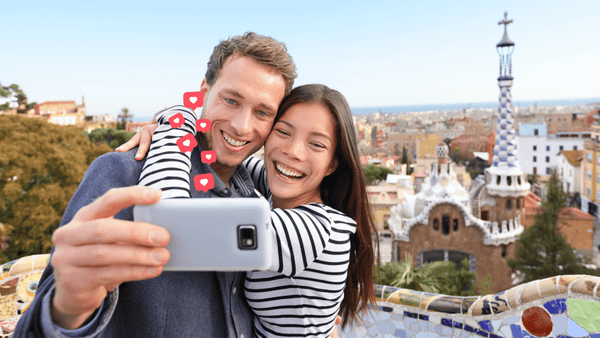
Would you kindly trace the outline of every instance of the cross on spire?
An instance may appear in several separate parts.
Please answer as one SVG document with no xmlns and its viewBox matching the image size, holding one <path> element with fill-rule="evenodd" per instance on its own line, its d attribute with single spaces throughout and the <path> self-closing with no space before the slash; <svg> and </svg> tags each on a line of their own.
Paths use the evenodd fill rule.
<svg viewBox="0 0 600 338">
<path fill-rule="evenodd" d="M 498 25 L 504 24 L 505 26 L 505 32 L 506 30 L 506 26 L 514 21 L 511 19 L 512 20 L 507 20 L 507 13 L 505 10 L 504 16 L 504 20 L 498 22 Z"/>
</svg>

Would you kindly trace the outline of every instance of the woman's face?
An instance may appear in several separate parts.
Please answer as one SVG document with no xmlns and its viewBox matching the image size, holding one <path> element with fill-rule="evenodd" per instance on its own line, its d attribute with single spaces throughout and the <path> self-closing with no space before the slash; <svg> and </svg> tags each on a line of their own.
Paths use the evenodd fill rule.
<svg viewBox="0 0 600 338">
<path fill-rule="evenodd" d="M 313 202 L 322 202 L 319 188 L 324 177 L 332 173 L 337 168 L 337 162 L 334 158 L 336 143 L 335 125 L 333 117 L 329 109 L 318 103 L 299 103 L 290 107 L 276 123 L 265 144 L 265 164 L 268 183 L 273 195 L 273 200 L 276 207 L 289 208 Z"/>
</svg>

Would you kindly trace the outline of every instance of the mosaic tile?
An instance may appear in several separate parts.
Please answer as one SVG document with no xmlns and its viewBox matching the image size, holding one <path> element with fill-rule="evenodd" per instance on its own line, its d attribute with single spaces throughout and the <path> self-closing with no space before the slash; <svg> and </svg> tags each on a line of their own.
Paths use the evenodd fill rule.
<svg viewBox="0 0 600 338">
<path fill-rule="evenodd" d="M 541 298 L 537 286 L 537 282 L 531 282 L 533 283 L 528 283 L 522 291 L 520 301 L 521 299 L 521 304 L 527 303 Z"/>
<path fill-rule="evenodd" d="M 465 324 L 463 329 L 469 332 L 473 332 L 475 331 L 473 327 L 469 325 Z"/>
<path fill-rule="evenodd" d="M 548 335 L 552 332 L 553 327 L 553 323 L 550 315 L 544 308 L 537 306 L 533 306 L 528 308 L 523 312 L 522 317 L 522 323 L 526 330 L 532 334 L 539 337 L 544 337 Z"/>
<path fill-rule="evenodd" d="M 491 321 L 487 320 L 483 321 L 479 321 L 479 326 L 484 330 L 490 332 L 494 332 Z"/>
<path fill-rule="evenodd" d="M 596 334 L 592 334 L 591 333 L 590 338 L 600 338 L 600 333 L 594 333 Z"/>
<path fill-rule="evenodd" d="M 412 323 L 409 328 L 412 332 L 413 331 L 419 332 L 421 330 L 420 323 L 418 322 L 414 322 L 416 323 Z"/>
<path fill-rule="evenodd" d="M 547 302 L 543 305 L 549 313 L 553 315 L 556 314 L 560 313 L 560 310 L 557 305 L 555 300 L 552 300 Z"/>
<path fill-rule="evenodd" d="M 502 323 L 502 320 L 493 320 L 491 321 L 493 329 L 491 332 L 495 332 L 494 333 L 498 331 Z"/>
<path fill-rule="evenodd" d="M 596 285 L 597 278 L 596 278 L 589 276 L 587 276 L 583 278 L 578 280 L 571 285 L 571 292 L 575 292 L 579 293 L 594 296 L 593 292 L 594 288 Z"/>
<path fill-rule="evenodd" d="M 581 337 L 588 336 L 589 332 L 579 325 L 573 320 L 569 317 L 567 320 L 567 334 L 574 337 Z"/>
<path fill-rule="evenodd" d="M 442 334 L 445 335 L 451 335 L 453 331 L 452 328 L 446 327 L 442 327 Z"/>
<path fill-rule="evenodd" d="M 397 337 L 403 338 L 407 338 L 407 336 L 406 331 L 402 330 L 395 330 L 394 335 Z"/>
<path fill-rule="evenodd" d="M 420 320 L 419 325 L 420 331 L 428 331 L 428 329 L 429 329 L 427 324 L 429 323 L 421 321 Z"/>
<path fill-rule="evenodd" d="M 513 288 L 512 288 L 505 293 L 506 295 L 506 300 L 511 308 L 516 308 L 519 304 L 516 297 L 520 288 L 522 287 L 518 286 Z"/>
<path fill-rule="evenodd" d="M 522 329 L 519 325 L 511 324 L 510 326 L 513 338 L 523 338 L 522 335 Z"/>
<path fill-rule="evenodd" d="M 388 300 L 389 302 L 404 305 L 415 307 L 420 307 L 420 293 L 410 290 L 403 289 L 391 295 Z"/>
<path fill-rule="evenodd" d="M 420 331 L 422 332 L 418 332 L 415 337 L 418 338 L 429 338 L 429 336 L 428 332 Z"/>
<path fill-rule="evenodd" d="M 455 321 L 453 321 L 453 326 L 454 328 L 463 329 L 463 323 Z"/>
<path fill-rule="evenodd" d="M 503 325 L 508 325 L 520 322 L 521 318 L 521 316 L 519 315 L 517 316 L 512 316 L 505 318 L 503 322 L 505 324 Z"/>
<path fill-rule="evenodd" d="M 553 329 L 553 330 L 551 334 L 555 336 L 559 335 L 561 333 L 565 333 L 566 331 L 567 319 L 567 314 L 563 313 L 553 316 L 552 315 Z"/>
<path fill-rule="evenodd" d="M 428 304 L 429 304 L 437 298 L 441 297 L 439 296 L 441 295 L 437 294 L 423 292 L 421 295 L 420 304 L 420 308 L 424 310 L 427 309 Z"/>
<path fill-rule="evenodd" d="M 356 336 L 356 338 L 362 338 L 366 336 L 367 334 L 367 329 L 364 327 L 360 326 L 356 328 L 354 332 Z"/>
<path fill-rule="evenodd" d="M 403 320 L 403 318 L 400 314 L 392 313 L 391 316 L 392 319 L 395 320 Z"/>
<path fill-rule="evenodd" d="M 435 326 L 434 331 L 435 332 L 439 335 L 440 335 L 444 334 L 442 332 L 443 327 L 441 326 Z"/>
<path fill-rule="evenodd" d="M 404 311 L 404 316 L 407 317 L 411 318 L 416 319 L 418 318 L 418 314 L 413 312 Z"/>
<path fill-rule="evenodd" d="M 379 321 L 372 327 L 376 327 L 380 332 L 387 333 L 388 330 L 387 326 L 387 322 L 383 321 Z"/>
<path fill-rule="evenodd" d="M 476 329 L 475 332 L 478 335 L 484 337 L 488 337 L 489 335 L 489 333 L 485 331 L 480 329 Z"/>
<path fill-rule="evenodd" d="M 388 334 L 383 335 L 383 338 L 394 338 L 394 336 L 393 335 L 388 333 Z"/>
<path fill-rule="evenodd" d="M 418 317 L 421 320 L 428 321 L 429 316 L 427 315 L 419 314 Z"/>
<path fill-rule="evenodd" d="M 395 326 L 396 329 L 405 329 L 405 325 L 403 321 L 398 321 L 394 320 L 393 322 Z"/>
<path fill-rule="evenodd" d="M 429 319 L 429 321 L 433 324 L 437 325 L 441 324 L 441 317 L 437 316 L 430 316 Z"/>
<path fill-rule="evenodd" d="M 428 304 L 427 310 L 430 311 L 455 314 L 465 313 L 470 308 L 463 303 L 463 299 L 460 297 L 447 296 L 443 296 L 433 300 L 432 302 Z"/>
<path fill-rule="evenodd" d="M 443 318 L 441 320 L 441 324 L 445 326 L 451 327 L 453 326 L 452 321 L 451 319 Z"/>
<path fill-rule="evenodd" d="M 500 332 L 502 333 L 504 337 L 512 337 L 512 331 L 511 327 L 507 325 L 508 326 L 502 326 L 504 327 L 500 328 Z"/>
<path fill-rule="evenodd" d="M 476 296 L 472 297 L 463 297 L 462 299 L 461 310 L 461 314 L 465 314 L 467 313 L 469 308 L 481 297 L 479 296 Z"/>
<path fill-rule="evenodd" d="M 573 299 L 567 299 L 567 305 L 569 317 L 573 320 L 579 325 L 585 329 L 590 332 L 600 332 L 600 303 L 596 302 L 592 302 L 583 300 Z"/>
<path fill-rule="evenodd" d="M 406 333 L 407 338 L 411 338 L 415 336 L 417 332 L 409 330 L 407 330 Z"/>
<path fill-rule="evenodd" d="M 568 292 L 568 288 L 571 283 L 582 277 L 582 275 L 568 275 L 564 276 L 560 276 L 560 278 L 558 284 L 559 289 L 561 294 L 566 293 Z"/>
<path fill-rule="evenodd" d="M 560 294 L 557 285 L 557 277 L 553 277 L 551 278 L 547 278 L 540 281 L 539 281 L 538 285 L 539 289 L 540 292 L 543 297 L 548 297 Z"/>
</svg>

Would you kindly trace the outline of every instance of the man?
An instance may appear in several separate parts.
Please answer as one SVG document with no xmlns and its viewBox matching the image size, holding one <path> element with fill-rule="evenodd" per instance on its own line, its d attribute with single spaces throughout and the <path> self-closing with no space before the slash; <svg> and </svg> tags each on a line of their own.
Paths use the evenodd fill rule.
<svg viewBox="0 0 600 338">
<path fill-rule="evenodd" d="M 154 204 L 160 199 L 160 190 L 136 186 L 144 161 L 135 161 L 132 150 L 126 153 L 109 153 L 97 159 L 90 167 L 67 209 L 59 228 L 53 236 L 54 246 L 51 263 L 44 272 L 34 300 L 19 322 L 14 337 L 189 337 L 252 337 L 252 314 L 243 298 L 244 273 L 190 272 L 162 272 L 162 266 L 169 260 L 169 252 L 164 248 L 170 237 L 165 229 L 153 225 L 132 222 L 132 204 Z M 272 127 L 280 102 L 291 90 L 296 75 L 295 66 L 284 45 L 271 38 L 250 33 L 220 42 L 209 60 L 206 76 L 201 85 L 204 101 L 202 116 L 211 120 L 211 131 L 198 138 L 200 149 L 215 151 L 217 162 L 208 165 L 201 163 L 199 148 L 192 151 L 192 177 L 198 174 L 213 173 L 216 187 L 205 193 L 191 188 L 192 197 L 253 197 L 253 186 L 248 174 L 239 164 L 262 146 Z"/>
</svg>

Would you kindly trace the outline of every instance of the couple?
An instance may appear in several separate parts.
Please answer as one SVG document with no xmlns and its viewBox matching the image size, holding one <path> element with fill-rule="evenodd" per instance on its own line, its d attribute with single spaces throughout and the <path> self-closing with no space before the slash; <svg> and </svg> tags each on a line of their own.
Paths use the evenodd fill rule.
<svg viewBox="0 0 600 338">
<path fill-rule="evenodd" d="M 206 272 L 160 272 L 170 255 L 164 247 L 168 241 L 168 233 L 160 227 L 132 222 L 132 204 L 154 204 L 161 198 L 158 189 L 136 186 L 145 161 L 138 162 L 133 159 L 133 152 L 106 154 L 92 164 L 67 209 L 60 227 L 52 237 L 55 245 L 51 262 L 42 276 L 36 298 L 19 322 L 15 335 L 28 337 L 51 336 L 153 337 L 162 336 L 251 337 L 253 333 L 253 315 L 242 289 L 255 281 L 244 273 Z M 342 95 L 323 86 L 300 86 L 289 96 L 295 76 L 295 67 L 283 44 L 264 36 L 249 33 L 221 42 L 213 51 L 201 89 L 204 95 L 202 118 L 211 119 L 211 130 L 199 138 L 199 148 L 216 152 L 217 161 L 209 166 L 201 163 L 198 147 L 191 154 L 191 176 L 212 172 L 216 184 L 210 192 L 191 191 L 192 197 L 253 197 L 254 186 L 246 169 L 240 164 L 267 141 L 265 167 L 275 207 L 289 209 L 310 203 L 311 207 L 327 211 L 331 220 L 344 219 L 340 212 L 351 217 L 346 223 L 356 222 L 356 233 L 348 236 L 350 244 L 348 277 L 340 312 L 346 322 L 351 320 L 372 301 L 371 268 L 374 260 L 371 242 L 372 221 L 365 191 L 365 184 L 359 164 L 352 116 Z M 289 167 L 282 171 L 275 163 Z M 253 160 L 246 165 L 258 165 Z M 332 233 L 336 226 L 330 223 Z"/>
</svg>

